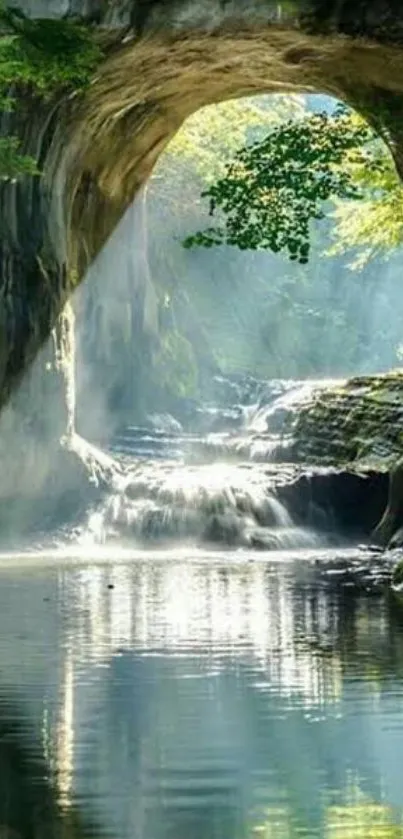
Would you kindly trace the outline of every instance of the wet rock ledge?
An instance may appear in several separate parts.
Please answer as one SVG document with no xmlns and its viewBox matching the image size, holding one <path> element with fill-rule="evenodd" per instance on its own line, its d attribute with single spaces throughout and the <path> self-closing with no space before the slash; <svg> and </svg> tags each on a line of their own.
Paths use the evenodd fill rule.
<svg viewBox="0 0 403 839">
<path fill-rule="evenodd" d="M 311 401 L 301 407 L 295 422 L 293 453 L 295 460 L 330 465 L 357 462 L 378 467 L 383 470 L 393 465 L 403 454 L 403 369 L 380 375 L 350 378 L 345 384 L 316 392 Z"/>
<path fill-rule="evenodd" d="M 317 497 L 320 504 L 331 508 L 333 504 L 337 516 L 350 524 L 356 519 L 358 528 L 372 534 L 373 541 L 384 547 L 403 547 L 403 370 L 396 370 L 383 375 L 354 377 L 343 384 L 319 391 L 300 410 L 294 422 L 293 456 L 296 461 L 330 468 L 326 485 L 317 470 L 309 492 Z"/>
</svg>

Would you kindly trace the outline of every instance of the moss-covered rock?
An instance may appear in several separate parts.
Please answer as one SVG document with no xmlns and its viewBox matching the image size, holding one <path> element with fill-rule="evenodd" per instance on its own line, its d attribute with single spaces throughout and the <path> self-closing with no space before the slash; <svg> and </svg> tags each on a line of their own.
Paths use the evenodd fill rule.
<svg viewBox="0 0 403 839">
<path fill-rule="evenodd" d="M 372 469 L 379 474 L 389 473 L 389 485 L 387 502 L 372 535 L 372 540 L 382 547 L 392 549 L 403 546 L 403 371 L 397 370 L 382 375 L 356 377 L 339 386 L 317 391 L 309 402 L 303 406 L 296 420 L 294 431 L 295 435 L 294 453 L 297 460 L 344 467 L 344 471 Z M 403 578 L 403 560 L 396 568 L 393 576 L 392 587 L 400 589 Z M 358 502 L 351 497 L 346 506 L 354 513 Z"/>
<path fill-rule="evenodd" d="M 356 461 L 388 467 L 403 455 L 403 371 L 398 370 L 383 375 L 354 377 L 342 385 L 318 391 L 314 394 L 312 400 L 302 407 L 296 420 L 294 452 L 296 459 L 315 463 L 334 464 L 350 463 Z"/>
</svg>

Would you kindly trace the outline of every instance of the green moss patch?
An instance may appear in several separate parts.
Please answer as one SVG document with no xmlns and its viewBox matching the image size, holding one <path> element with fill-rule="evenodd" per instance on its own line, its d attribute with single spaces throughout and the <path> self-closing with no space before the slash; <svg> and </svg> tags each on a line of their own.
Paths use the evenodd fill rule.
<svg viewBox="0 0 403 839">
<path fill-rule="evenodd" d="M 393 371 L 383 375 L 351 378 L 344 386 L 318 391 L 310 403 L 302 407 L 296 422 L 295 432 L 295 455 L 300 460 L 333 464 L 357 461 L 391 463 L 403 455 L 403 371 Z"/>
</svg>

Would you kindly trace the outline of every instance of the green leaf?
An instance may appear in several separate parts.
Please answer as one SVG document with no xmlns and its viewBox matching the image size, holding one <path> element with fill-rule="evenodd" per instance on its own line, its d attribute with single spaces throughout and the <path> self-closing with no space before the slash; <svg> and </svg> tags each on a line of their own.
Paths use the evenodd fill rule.
<svg viewBox="0 0 403 839">
<path fill-rule="evenodd" d="M 209 229 L 186 239 L 186 247 L 198 246 L 209 247 L 222 242 L 244 249 L 268 248 L 275 252 L 285 250 L 292 261 L 298 260 L 304 265 L 309 259 L 309 241 L 312 222 L 325 218 L 324 208 L 330 200 L 363 200 L 366 191 L 356 179 L 352 160 L 367 160 L 366 169 L 371 171 L 367 163 L 380 158 L 373 133 L 366 123 L 343 107 L 334 114 L 313 114 L 298 120 L 290 120 L 274 128 L 263 140 L 241 148 L 227 165 L 224 174 L 201 194 L 209 200 L 209 215 L 219 214 L 225 223 L 220 231 Z"/>
</svg>

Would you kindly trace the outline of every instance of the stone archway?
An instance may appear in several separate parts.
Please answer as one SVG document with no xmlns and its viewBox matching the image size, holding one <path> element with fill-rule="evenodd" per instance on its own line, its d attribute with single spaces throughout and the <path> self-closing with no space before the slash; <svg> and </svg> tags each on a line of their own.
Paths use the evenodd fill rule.
<svg viewBox="0 0 403 839">
<path fill-rule="evenodd" d="M 0 404 L 6 400 L 52 328 L 74 284 L 78 283 L 147 177 L 162 150 L 188 116 L 202 106 L 245 95 L 275 92 L 322 92 L 344 99 L 367 114 L 392 148 L 399 171 L 403 171 L 403 145 L 400 115 L 403 105 L 403 10 L 397 0 L 369 0 L 336 2 L 316 0 L 277 2 L 271 0 L 85 0 L 19 0 L 19 5 L 33 15 L 65 16 L 81 14 L 87 21 L 107 27 L 107 57 L 80 105 L 74 99 L 47 107 L 44 113 L 30 113 L 22 102 L 21 131 L 27 151 L 39 152 L 45 176 L 37 182 L 2 186 L 0 249 L 2 301 L 0 312 Z"/>
</svg>

